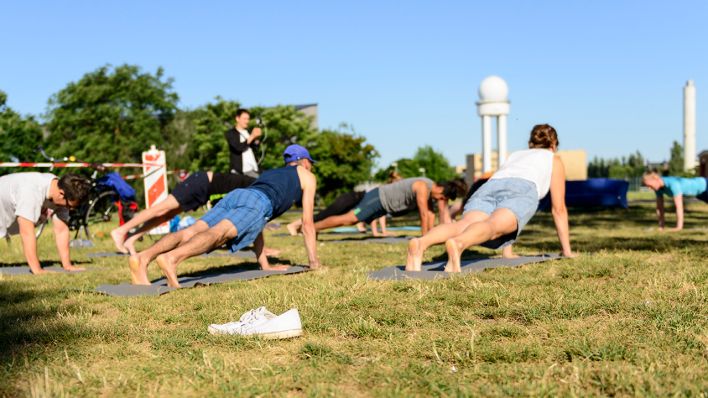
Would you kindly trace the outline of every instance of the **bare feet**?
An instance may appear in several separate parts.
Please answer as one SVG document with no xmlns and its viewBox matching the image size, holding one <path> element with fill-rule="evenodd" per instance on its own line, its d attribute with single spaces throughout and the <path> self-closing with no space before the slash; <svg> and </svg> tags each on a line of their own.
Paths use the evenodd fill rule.
<svg viewBox="0 0 708 398">
<path fill-rule="evenodd" d="M 129 266 L 131 274 L 131 280 L 132 284 L 141 285 L 150 285 L 150 282 L 147 276 L 147 271 L 148 261 L 139 255 L 131 255 L 129 258 Z"/>
<path fill-rule="evenodd" d="M 448 239 L 445 243 L 448 255 L 448 261 L 445 268 L 445 272 L 461 272 L 461 255 L 462 249 L 459 243 L 453 239 Z"/>
<path fill-rule="evenodd" d="M 298 235 L 301 224 L 300 220 L 287 224 L 286 228 L 291 236 L 296 236 Z"/>
<path fill-rule="evenodd" d="M 282 251 L 278 249 L 270 248 L 267 247 L 263 249 L 265 255 L 268 256 L 276 257 L 280 255 Z"/>
<path fill-rule="evenodd" d="M 124 245 L 124 246 L 130 254 L 131 255 L 136 255 L 137 251 L 134 246 L 136 242 L 140 237 L 140 236 L 141 235 L 137 234 L 129 237 L 129 238 L 125 240 Z"/>
<path fill-rule="evenodd" d="M 163 274 L 167 279 L 168 283 L 168 286 L 175 288 L 179 288 L 180 286 L 176 273 L 176 265 L 169 256 L 168 254 L 160 254 L 156 259 L 157 263 L 161 269 Z"/>
<path fill-rule="evenodd" d="M 421 271 L 423 251 L 422 252 L 419 238 L 414 238 L 409 241 L 408 246 L 408 252 L 406 266 L 405 271 Z"/>
<path fill-rule="evenodd" d="M 120 232 L 120 228 L 116 228 L 111 231 L 110 234 L 113 240 L 115 245 L 119 252 L 126 254 L 130 251 L 124 246 L 125 236 L 126 234 L 121 231 Z"/>
</svg>

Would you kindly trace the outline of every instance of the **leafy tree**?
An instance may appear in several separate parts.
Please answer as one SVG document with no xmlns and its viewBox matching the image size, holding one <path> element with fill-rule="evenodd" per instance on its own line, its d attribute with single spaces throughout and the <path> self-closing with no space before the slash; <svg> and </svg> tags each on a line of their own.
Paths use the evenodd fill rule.
<svg viewBox="0 0 708 398">
<path fill-rule="evenodd" d="M 641 176 L 645 170 L 645 161 L 639 150 L 627 157 L 606 159 L 594 157 L 588 165 L 588 177 L 593 178 L 612 178 L 623 179 L 637 177 Z"/>
<path fill-rule="evenodd" d="M 6 105 L 7 94 L 0 90 L 0 161 L 6 162 L 17 161 L 34 161 L 39 160 L 36 148 L 42 141 L 42 129 L 38 122 L 31 116 L 23 117 Z M 12 170 L 6 169 L 0 169 L 0 173 L 5 172 L 9 172 Z"/>
<path fill-rule="evenodd" d="M 188 164 L 187 168 L 192 171 L 203 170 L 209 170 L 227 172 L 229 168 L 229 149 L 224 134 L 233 124 L 236 112 L 241 105 L 237 102 L 217 97 L 216 102 L 207 104 L 188 112 L 184 128 L 192 133 L 189 139 L 184 141 L 185 149 L 183 154 L 177 157 L 184 159 Z"/>
<path fill-rule="evenodd" d="M 388 167 L 377 172 L 374 178 L 378 181 L 386 181 L 390 172 L 396 169 L 403 178 L 417 177 L 423 175 L 435 181 L 444 181 L 454 179 L 456 176 L 455 171 L 443 154 L 436 151 L 430 146 L 425 146 L 417 149 L 413 158 L 402 158 L 397 160 Z"/>
<path fill-rule="evenodd" d="M 78 159 L 93 162 L 118 161 L 122 162 L 139 161 L 142 153 L 152 144 L 162 148 L 171 145 L 167 127 L 174 120 L 177 109 L 178 96 L 172 89 L 172 79 L 164 77 L 164 72 L 161 67 L 153 74 L 142 72 L 139 66 L 125 65 L 114 67 L 107 65 L 84 75 L 78 82 L 72 82 L 50 98 L 46 118 L 49 132 L 48 143 L 50 153 L 60 155 L 75 155 Z"/>
<path fill-rule="evenodd" d="M 318 180 L 318 193 L 324 197 L 327 201 L 344 192 L 352 190 L 357 184 L 370 179 L 374 159 L 378 154 L 374 147 L 366 142 L 364 137 L 337 131 L 324 130 L 315 136 L 314 142 L 310 149 L 310 153 L 317 162 L 315 170 Z"/>
<path fill-rule="evenodd" d="M 669 167 L 668 174 L 675 176 L 680 176 L 685 174 L 684 167 L 684 162 L 683 149 L 682 145 L 675 141 L 674 141 L 670 151 Z"/>
</svg>

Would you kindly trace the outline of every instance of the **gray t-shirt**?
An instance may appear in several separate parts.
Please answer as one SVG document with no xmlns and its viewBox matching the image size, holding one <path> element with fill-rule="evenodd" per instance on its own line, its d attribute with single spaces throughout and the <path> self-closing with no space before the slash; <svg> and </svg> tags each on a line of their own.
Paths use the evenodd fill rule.
<svg viewBox="0 0 708 398">
<path fill-rule="evenodd" d="M 42 219 L 46 219 L 49 209 L 59 212 L 68 212 L 67 208 L 55 206 L 48 198 L 51 182 L 58 177 L 48 173 L 25 172 L 11 174 L 0 177 L 0 237 L 10 234 L 18 233 L 17 217 L 20 216 L 31 221 L 36 224 Z"/>
<path fill-rule="evenodd" d="M 379 198 L 384 209 L 391 214 L 414 210 L 417 206 L 416 195 L 412 187 L 415 182 L 420 181 L 425 182 L 429 190 L 432 190 L 433 181 L 424 177 L 406 178 L 405 179 L 379 187 Z"/>
</svg>

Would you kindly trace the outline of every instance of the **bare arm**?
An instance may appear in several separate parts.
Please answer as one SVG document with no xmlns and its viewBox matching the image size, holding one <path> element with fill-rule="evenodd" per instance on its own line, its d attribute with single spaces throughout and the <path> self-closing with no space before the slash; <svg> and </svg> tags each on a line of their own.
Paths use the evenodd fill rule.
<svg viewBox="0 0 708 398">
<path fill-rule="evenodd" d="M 37 254 L 36 247 L 35 224 L 31 221 L 18 215 L 17 220 L 19 226 L 19 230 L 23 245 L 23 249 L 25 256 L 25 258 L 33 274 L 38 274 L 48 272 L 42 269 Z"/>
<path fill-rule="evenodd" d="M 563 255 L 567 257 L 573 257 L 574 255 L 571 250 L 569 235 L 569 225 L 567 208 L 565 202 L 565 169 L 560 157 L 554 156 L 550 190 L 552 203 L 552 214 L 561 246 Z"/>
<path fill-rule="evenodd" d="M 313 219 L 314 215 L 314 200 L 316 189 L 316 179 L 314 175 L 302 167 L 298 167 L 298 173 L 300 177 L 301 185 L 303 193 L 302 202 L 303 209 L 302 220 L 302 231 L 307 252 L 310 268 L 319 268 L 320 265 L 316 250 L 316 232 Z"/>
<path fill-rule="evenodd" d="M 452 216 L 451 216 L 449 207 L 447 205 L 447 201 L 445 200 L 438 200 L 437 202 L 439 214 L 440 216 L 440 223 L 443 224 L 448 224 L 452 222 Z"/>
<path fill-rule="evenodd" d="M 416 201 L 419 212 L 421 231 L 422 235 L 425 235 L 431 227 L 430 222 L 428 215 L 428 206 L 429 190 L 426 184 L 422 181 L 416 181 L 413 185 L 413 189 L 416 194 Z"/>
<path fill-rule="evenodd" d="M 665 225 L 665 218 L 664 213 L 665 215 L 664 200 L 663 195 L 656 197 L 656 213 L 658 218 L 659 228 L 659 229 L 663 229 Z"/>
<path fill-rule="evenodd" d="M 74 271 L 83 270 L 83 268 L 73 266 L 70 257 L 70 232 L 68 226 L 60 218 L 55 215 L 52 219 L 56 245 L 63 268 L 70 271 Z"/>
<path fill-rule="evenodd" d="M 676 227 L 672 230 L 677 231 L 682 230 L 684 225 L 684 217 L 683 196 L 681 195 L 674 195 L 674 201 L 676 212 L 677 222 Z"/>
</svg>

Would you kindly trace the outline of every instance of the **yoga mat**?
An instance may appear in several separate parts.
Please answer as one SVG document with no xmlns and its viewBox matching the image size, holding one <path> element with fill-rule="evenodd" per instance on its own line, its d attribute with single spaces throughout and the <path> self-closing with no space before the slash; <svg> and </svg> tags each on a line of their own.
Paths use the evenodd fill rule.
<svg viewBox="0 0 708 398">
<path fill-rule="evenodd" d="M 327 232 L 336 233 L 360 233 L 356 227 L 352 226 L 348 226 L 344 227 L 338 227 L 330 230 Z M 394 227 L 387 227 L 386 229 L 389 231 L 420 231 L 420 227 L 416 226 L 396 226 Z M 367 229 L 367 233 L 371 231 Z"/>
<path fill-rule="evenodd" d="M 275 275 L 286 275 L 300 273 L 310 271 L 306 267 L 294 266 L 284 271 L 267 271 L 239 266 L 229 266 L 210 270 L 191 275 L 186 275 L 178 278 L 182 288 L 191 288 L 197 286 L 216 284 L 237 280 L 250 280 L 267 277 Z M 152 285 L 133 285 L 129 283 L 124 283 L 116 285 L 106 284 L 98 286 L 95 290 L 96 292 L 112 296 L 121 296 L 125 297 L 136 296 L 158 296 L 177 289 L 167 286 L 166 278 L 161 278 L 152 282 Z"/>
<path fill-rule="evenodd" d="M 32 274 L 30 270 L 29 266 L 12 266 L 8 267 L 0 267 L 0 274 L 7 275 L 28 275 Z M 47 266 L 42 269 L 53 271 L 59 273 L 79 273 L 85 271 L 69 271 L 65 270 L 60 266 Z"/>
<path fill-rule="evenodd" d="M 442 278 L 448 278 L 455 274 L 444 272 L 446 261 L 422 264 L 422 271 L 417 272 L 413 271 L 405 271 L 405 266 L 395 266 L 385 268 L 369 273 L 369 279 L 376 280 L 402 280 L 411 279 L 430 280 Z M 493 258 L 471 259 L 462 261 L 461 270 L 461 274 L 482 271 L 486 269 L 508 267 L 514 267 L 526 264 L 542 262 L 559 258 L 557 255 L 541 255 L 539 256 L 523 256 L 515 259 Z"/>
<path fill-rule="evenodd" d="M 250 258 L 255 258 L 255 254 L 251 251 L 241 251 L 233 253 L 229 251 L 225 250 L 215 250 L 211 252 L 203 254 L 202 256 L 207 257 L 227 257 Z M 129 254 L 125 254 L 118 252 L 95 252 L 93 253 L 88 253 L 87 256 L 93 258 L 123 257 L 129 256 Z"/>
<path fill-rule="evenodd" d="M 341 244 L 342 243 L 364 243 L 368 244 L 371 243 L 390 244 L 407 243 L 410 239 L 410 237 L 402 236 L 400 237 L 384 237 L 376 238 L 378 237 L 355 238 L 334 240 L 322 241 L 321 242 Z"/>
</svg>

